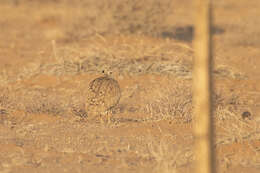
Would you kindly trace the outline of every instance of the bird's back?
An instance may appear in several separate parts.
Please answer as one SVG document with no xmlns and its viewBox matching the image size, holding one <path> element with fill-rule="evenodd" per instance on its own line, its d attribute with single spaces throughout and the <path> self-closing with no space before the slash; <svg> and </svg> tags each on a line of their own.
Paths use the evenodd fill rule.
<svg viewBox="0 0 260 173">
<path fill-rule="evenodd" d="M 107 77 L 99 77 L 90 82 L 89 87 L 88 96 L 86 106 L 87 111 L 94 112 L 92 111 L 97 112 L 99 113 L 104 112 L 109 110 L 118 104 L 119 101 L 121 96 L 121 93 L 119 85 L 117 81 L 111 78 Z"/>
</svg>

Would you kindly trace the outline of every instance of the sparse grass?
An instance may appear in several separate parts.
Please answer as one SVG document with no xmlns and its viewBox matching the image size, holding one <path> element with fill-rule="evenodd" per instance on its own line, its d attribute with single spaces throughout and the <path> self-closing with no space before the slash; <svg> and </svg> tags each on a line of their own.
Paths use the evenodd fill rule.
<svg viewBox="0 0 260 173">
<path fill-rule="evenodd" d="M 144 111 L 151 115 L 151 117 L 144 121 L 148 121 L 150 120 L 155 121 L 159 121 L 164 119 L 167 120 L 176 120 L 178 124 L 179 123 L 187 123 L 191 121 L 192 119 L 192 97 L 191 88 L 186 85 L 186 86 L 176 81 L 177 82 L 171 83 L 172 87 L 167 87 L 162 90 L 158 88 L 151 92 L 150 98 L 148 102 L 144 108 Z"/>
<path fill-rule="evenodd" d="M 66 112 L 67 106 L 68 108 L 66 101 L 65 103 L 63 102 L 67 100 L 61 95 L 61 93 L 58 94 L 58 91 L 50 91 L 42 89 L 36 89 L 32 90 L 28 90 L 23 93 L 24 101 L 24 107 L 26 112 L 35 114 L 42 113 L 52 115 L 62 115 Z"/>
<path fill-rule="evenodd" d="M 173 139 L 177 139 L 175 137 L 171 135 L 161 134 L 161 135 L 160 139 L 155 139 L 157 138 L 149 136 L 151 137 L 147 140 L 149 141 L 147 145 L 149 154 L 155 159 L 156 163 L 156 167 L 154 171 L 154 173 L 160 173 L 158 172 L 169 173 L 173 173 L 177 172 L 177 168 L 189 164 L 193 159 L 193 154 L 190 147 L 181 146 L 176 144 Z"/>
<path fill-rule="evenodd" d="M 239 112 L 234 112 L 226 108 L 223 108 L 223 107 L 218 109 L 216 113 L 220 116 L 224 116 L 226 117 L 224 121 L 218 120 L 216 123 L 216 128 L 218 129 L 217 134 L 217 139 L 216 144 L 225 144 L 237 142 L 241 143 L 242 142 L 260 139 L 260 128 L 259 124 L 255 121 L 245 120 L 240 116 L 239 117 Z"/>
</svg>

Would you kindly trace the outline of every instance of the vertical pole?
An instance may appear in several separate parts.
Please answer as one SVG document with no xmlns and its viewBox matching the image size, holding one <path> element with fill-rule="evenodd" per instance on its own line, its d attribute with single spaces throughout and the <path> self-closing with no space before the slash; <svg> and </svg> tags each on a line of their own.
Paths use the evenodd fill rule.
<svg viewBox="0 0 260 173">
<path fill-rule="evenodd" d="M 195 0 L 195 36 L 194 43 L 195 55 L 193 75 L 193 99 L 195 123 L 194 126 L 195 140 L 195 144 L 196 166 L 196 173 L 215 173 L 214 157 L 213 144 L 213 120 L 211 112 L 211 86 L 212 88 L 211 73 L 212 44 L 211 41 L 211 0 Z"/>
</svg>

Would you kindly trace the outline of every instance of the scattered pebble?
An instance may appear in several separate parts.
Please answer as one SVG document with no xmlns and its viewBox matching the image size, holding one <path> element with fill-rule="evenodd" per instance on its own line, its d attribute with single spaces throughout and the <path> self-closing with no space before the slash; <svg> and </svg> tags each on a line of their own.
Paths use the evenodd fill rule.
<svg viewBox="0 0 260 173">
<path fill-rule="evenodd" d="M 246 111 L 242 113 L 242 118 L 245 119 L 251 119 L 251 113 L 247 111 Z"/>
</svg>

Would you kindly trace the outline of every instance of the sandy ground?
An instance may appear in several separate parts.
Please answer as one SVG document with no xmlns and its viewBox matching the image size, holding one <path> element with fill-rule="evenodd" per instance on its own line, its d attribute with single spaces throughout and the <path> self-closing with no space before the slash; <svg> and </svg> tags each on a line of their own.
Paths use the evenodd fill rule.
<svg viewBox="0 0 260 173">
<path fill-rule="evenodd" d="M 0 5 L 0 167 L 0 172 L 115 172 L 192 172 L 194 167 L 194 152 L 192 148 L 194 141 L 192 130 L 192 96 L 191 91 L 193 50 L 192 46 L 193 32 L 192 3 L 187 0 L 159 1 L 153 0 L 111 1 L 101 0 L 97 2 L 90 0 L 83 1 L 49 0 L 44 1 L 38 0 L 1 0 Z M 214 66 L 213 73 L 215 86 L 214 91 L 215 147 L 217 155 L 216 164 L 219 172 L 248 172 L 255 173 L 260 172 L 260 69 L 260 19 L 260 2 L 256 0 L 247 1 L 243 0 L 214 1 Z M 89 81 L 102 75 L 101 71 L 108 68 L 112 69 L 114 78 L 119 82 L 122 92 L 120 103 L 111 112 L 113 121 L 109 124 L 89 121 L 84 108 Z"/>
</svg>

